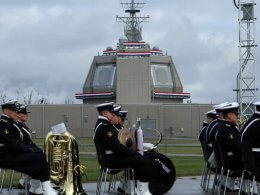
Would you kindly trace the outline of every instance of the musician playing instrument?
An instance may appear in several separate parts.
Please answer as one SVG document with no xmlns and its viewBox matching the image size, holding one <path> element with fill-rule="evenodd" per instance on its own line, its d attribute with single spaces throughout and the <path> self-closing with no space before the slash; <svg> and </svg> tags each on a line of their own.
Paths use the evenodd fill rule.
<svg viewBox="0 0 260 195">
<path fill-rule="evenodd" d="M 30 144 L 23 142 L 23 134 L 20 129 L 17 125 L 18 115 L 17 111 L 19 110 L 20 104 L 15 100 L 2 104 L 2 109 L 3 113 L 0 120 L 0 151 L 1 157 L 0 164 L 0 168 L 6 169 L 10 169 L 18 171 L 26 174 L 30 176 L 34 179 L 38 179 L 42 182 L 43 192 L 44 195 L 56 195 L 57 193 L 51 186 L 49 179 L 49 171 L 44 153 L 31 146 Z"/>
<path fill-rule="evenodd" d="M 135 179 L 145 182 L 156 181 L 160 177 L 161 171 L 161 164 L 153 159 L 146 156 L 143 156 L 135 151 L 121 144 L 118 139 L 118 130 L 113 126 L 111 122 L 115 116 L 113 108 L 113 103 L 104 103 L 96 106 L 99 114 L 97 122 L 94 131 L 94 140 L 99 160 L 100 161 L 106 161 L 108 167 L 118 169 L 129 168 L 133 168 L 135 172 Z"/>
</svg>

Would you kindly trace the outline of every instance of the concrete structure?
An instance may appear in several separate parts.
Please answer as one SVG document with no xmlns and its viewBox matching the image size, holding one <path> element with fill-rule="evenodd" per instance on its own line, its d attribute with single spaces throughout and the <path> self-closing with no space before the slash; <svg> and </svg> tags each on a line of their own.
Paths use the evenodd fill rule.
<svg viewBox="0 0 260 195">
<path fill-rule="evenodd" d="M 191 136 L 196 137 L 201 127 L 202 123 L 205 119 L 205 112 L 212 109 L 212 105 L 208 104 L 159 104 L 155 103 L 153 104 L 122 104 L 124 110 L 128 110 L 128 120 L 126 122 L 126 127 L 131 128 L 135 124 L 137 118 L 141 118 L 141 124 L 144 130 L 149 137 L 149 131 L 153 129 L 159 130 L 166 136 Z M 64 122 L 71 133 L 76 137 L 87 137 L 92 136 L 93 131 L 97 118 L 97 113 L 96 109 L 93 105 L 85 104 L 73 105 L 30 105 L 28 110 L 31 111 L 28 124 L 33 131 L 35 137 L 45 137 L 47 133 L 51 130 L 51 126 Z"/>
<path fill-rule="evenodd" d="M 211 187 L 209 190 L 209 192 L 204 192 L 200 186 L 200 181 L 201 177 L 195 177 L 197 176 L 193 177 L 183 177 L 177 178 L 177 179 L 174 185 L 170 191 L 165 194 L 168 195 L 208 195 L 212 194 L 211 189 Z M 84 183 L 83 186 L 84 190 L 90 195 L 95 195 L 96 193 L 96 183 Z M 4 195 L 22 195 L 24 194 L 24 190 L 20 190 L 12 189 L 11 191 L 7 191 L 7 189 L 4 189 L 2 193 Z M 108 193 L 105 193 L 105 195 L 112 194 L 118 194 L 118 192 L 114 190 L 110 190 L 112 191 Z M 236 193 L 226 193 L 230 195 L 234 194 L 238 194 Z M 210 183 L 210 187 L 212 186 L 212 180 Z"/>
<path fill-rule="evenodd" d="M 148 19 L 150 16 L 142 17 L 136 15 L 140 12 L 139 7 L 145 3 L 136 2 L 132 0 L 131 3 L 122 3 L 123 7 L 126 8 L 125 12 L 130 15 L 122 17 L 117 16 L 117 20 L 126 23 L 125 34 L 126 38 L 120 38 L 115 49 L 109 46 L 106 50 L 103 51 L 103 55 L 94 57 L 93 61 L 83 87 L 83 93 L 79 93 L 75 95 L 77 99 L 82 99 L 84 104 L 102 103 L 111 101 L 122 104 L 140 104 L 163 103 L 183 103 L 183 99 L 190 98 L 190 93 L 183 93 L 183 87 L 172 58 L 166 54 L 155 45 L 152 49 L 149 44 L 142 41 L 141 30 L 140 23 Z"/>
</svg>

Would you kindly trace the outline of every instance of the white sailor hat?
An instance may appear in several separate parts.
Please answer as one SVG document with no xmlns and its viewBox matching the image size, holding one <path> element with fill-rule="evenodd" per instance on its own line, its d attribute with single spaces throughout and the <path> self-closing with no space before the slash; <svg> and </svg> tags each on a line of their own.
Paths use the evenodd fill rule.
<svg viewBox="0 0 260 195">
<path fill-rule="evenodd" d="M 117 116 L 120 110 L 121 111 L 122 106 L 118 105 L 114 105 L 113 108 L 113 114 L 114 112 Z"/>
<path fill-rule="evenodd" d="M 217 112 L 221 112 L 221 108 L 229 104 L 229 102 L 225 102 L 217 105 L 214 105 L 213 107 L 216 111 Z"/>
<path fill-rule="evenodd" d="M 26 115 L 31 112 L 27 111 L 27 106 L 22 104 L 21 103 L 19 110 L 18 108 L 18 113 L 26 114 Z"/>
<path fill-rule="evenodd" d="M 220 108 L 218 108 L 219 110 L 226 113 L 231 112 L 238 113 L 239 104 L 236 102 L 231 102 L 226 105 Z"/>
<path fill-rule="evenodd" d="M 110 102 L 108 103 L 103 103 L 95 106 L 99 112 L 105 110 L 107 110 L 112 112 L 114 107 L 113 108 L 114 102 Z"/>
<path fill-rule="evenodd" d="M 214 110 L 211 110 L 205 113 L 206 116 L 209 117 L 215 117 L 217 114 L 216 110 L 212 109 Z"/>
<path fill-rule="evenodd" d="M 7 109 L 14 111 L 18 111 L 18 110 L 20 107 L 20 105 L 17 100 L 10 100 L 6 102 L 2 104 L 1 103 L 2 110 Z"/>
<path fill-rule="evenodd" d="M 256 111 L 258 111 L 259 113 L 260 109 L 260 101 L 256 101 L 258 102 L 254 102 L 253 105 L 255 105 L 256 109 Z"/>
<path fill-rule="evenodd" d="M 260 106 L 260 101 L 256 101 L 258 102 L 254 102 L 253 105 L 258 106 Z"/>
<path fill-rule="evenodd" d="M 119 111 L 118 117 L 119 116 L 127 120 L 127 115 L 128 111 Z"/>
</svg>

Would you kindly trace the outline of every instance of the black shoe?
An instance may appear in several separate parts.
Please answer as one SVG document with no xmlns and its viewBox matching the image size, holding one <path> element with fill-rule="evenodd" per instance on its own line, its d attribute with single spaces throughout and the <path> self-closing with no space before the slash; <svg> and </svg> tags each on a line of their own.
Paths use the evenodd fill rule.
<svg viewBox="0 0 260 195">
<path fill-rule="evenodd" d="M 26 188 L 19 183 L 17 189 L 24 189 Z"/>
<path fill-rule="evenodd" d="M 44 195 L 42 194 L 37 194 L 30 192 L 29 191 L 29 195 Z"/>
<path fill-rule="evenodd" d="M 125 192 L 122 188 L 118 187 L 117 190 L 117 191 L 121 193 L 125 193 Z"/>
<path fill-rule="evenodd" d="M 233 190 L 227 187 L 226 190 L 226 192 L 239 192 L 239 189 L 237 189 Z M 221 188 L 224 192 L 225 188 L 223 185 L 222 186 L 221 184 Z"/>
</svg>

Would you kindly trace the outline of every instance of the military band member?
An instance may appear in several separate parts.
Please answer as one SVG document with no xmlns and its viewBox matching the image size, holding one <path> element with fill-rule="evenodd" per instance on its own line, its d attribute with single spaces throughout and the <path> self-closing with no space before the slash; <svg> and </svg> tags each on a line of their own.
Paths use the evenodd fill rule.
<svg viewBox="0 0 260 195">
<path fill-rule="evenodd" d="M 117 168 L 115 169 L 124 168 L 133 168 L 135 171 L 135 178 L 140 180 L 144 182 L 152 181 L 156 180 L 158 176 L 157 172 L 158 166 L 156 162 L 152 159 L 148 157 L 143 156 L 129 148 L 121 144 L 118 139 L 118 130 L 114 128 L 111 122 L 114 116 L 113 107 L 113 103 L 107 103 L 96 106 L 99 114 L 98 118 L 94 132 L 94 140 L 98 156 L 102 162 L 102 155 L 106 160 L 108 168 Z"/>
<path fill-rule="evenodd" d="M 243 147 L 247 147 L 251 149 L 254 148 L 260 148 L 260 101 L 254 103 L 256 110 L 249 120 L 248 121 L 243 128 L 241 136 L 241 141 L 243 145 Z M 256 166 L 260 167 L 260 154 L 257 152 L 256 151 L 255 156 Z M 257 174 L 260 174 L 260 170 L 259 173 Z"/>
<path fill-rule="evenodd" d="M 11 169 L 29 175 L 34 179 L 38 179 L 42 182 L 43 190 L 43 195 L 56 195 L 57 193 L 51 186 L 49 179 L 49 172 L 45 156 L 41 151 L 37 150 L 29 145 L 23 142 L 23 134 L 17 125 L 18 116 L 19 104 L 17 101 L 13 100 L 6 103 L 2 104 L 2 113 L 0 120 L 0 153 L 1 157 L 0 164 L 0 168 L 7 169 Z"/>
<path fill-rule="evenodd" d="M 217 114 L 215 110 L 211 110 L 209 111 L 206 113 L 205 113 L 207 120 L 208 121 L 204 121 L 202 127 L 202 128 L 198 136 L 198 138 L 200 141 L 201 142 L 206 142 L 206 131 L 208 126 L 211 122 L 217 118 Z"/>
<path fill-rule="evenodd" d="M 228 162 L 231 167 L 232 165 L 232 170 L 236 170 L 239 171 L 243 170 L 242 155 L 242 151 L 240 139 L 240 132 L 237 127 L 238 115 L 238 109 L 239 105 L 237 102 L 233 102 L 221 108 L 221 110 L 223 113 L 223 119 L 219 121 L 218 131 L 217 132 L 215 138 L 215 140 L 218 146 L 220 151 L 223 155 L 221 156 L 226 156 L 227 164 Z M 234 182 L 231 179 L 228 184 L 228 189 L 231 190 L 235 190 Z M 220 181 L 223 182 L 225 181 Z"/>
<path fill-rule="evenodd" d="M 121 111 L 123 110 L 119 111 L 118 115 L 119 117 L 119 125 L 122 127 L 120 128 L 124 128 L 124 123 L 126 119 L 127 121 L 127 115 L 128 111 Z"/>
<path fill-rule="evenodd" d="M 113 110 L 114 116 L 111 121 L 111 122 L 115 128 L 119 131 L 122 127 L 120 124 L 120 120 L 119 113 L 121 110 L 121 106 L 119 105 L 114 105 Z"/>
<path fill-rule="evenodd" d="M 217 163 L 220 162 L 220 155 L 217 146 L 215 142 L 215 136 L 217 132 L 219 123 L 222 118 L 223 118 L 223 114 L 221 110 L 221 108 L 228 104 L 228 102 L 227 102 L 213 106 L 214 107 L 217 114 L 217 116 L 208 126 L 206 130 L 206 141 L 208 148 L 209 158 L 208 160 L 211 166 L 211 167 L 216 168 L 221 166 L 221 165 Z"/>
<path fill-rule="evenodd" d="M 26 124 L 26 123 L 28 119 L 28 114 L 31 112 L 27 111 L 27 106 L 21 104 L 19 109 L 18 112 L 18 116 L 17 125 L 21 131 L 23 135 L 23 142 L 29 145 L 30 147 L 35 148 L 36 152 L 38 149 L 40 153 L 41 152 L 43 151 L 34 143 L 33 142 L 31 135 L 31 131 L 27 125 Z M 32 179 L 30 181 L 30 187 L 29 192 L 32 194 L 43 194 L 42 186 L 40 180 Z M 23 174 L 21 178 L 19 181 L 19 188 L 24 188 L 25 184 L 25 177 Z"/>
</svg>

